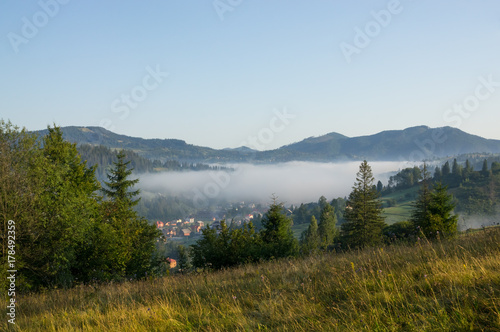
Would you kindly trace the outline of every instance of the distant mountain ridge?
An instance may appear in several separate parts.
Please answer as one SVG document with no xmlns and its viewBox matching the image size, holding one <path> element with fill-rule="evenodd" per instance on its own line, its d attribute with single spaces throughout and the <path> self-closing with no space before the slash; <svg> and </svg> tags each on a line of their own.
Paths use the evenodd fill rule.
<svg viewBox="0 0 500 332">
<path fill-rule="evenodd" d="M 177 160 L 183 162 L 201 162 L 208 163 L 235 162 L 268 163 L 294 161 L 347 161 L 352 160 L 387 161 L 418 160 L 440 158 L 467 153 L 500 153 L 500 140 L 492 140 L 469 134 L 458 129 L 450 127 L 432 128 L 425 126 L 412 127 L 402 130 L 390 130 L 367 136 L 350 137 L 334 132 L 318 137 L 310 137 L 298 142 L 283 146 L 275 150 L 257 151 L 247 147 L 242 147 L 231 149 L 215 149 L 193 145 L 177 139 L 147 139 L 117 134 L 100 127 L 81 127 L 71 126 L 62 128 L 64 139 L 79 144 L 101 145 L 114 149 L 122 148 L 131 150 L 149 159 L 168 160 Z M 42 130 L 37 132 L 44 135 L 48 130 Z"/>
</svg>

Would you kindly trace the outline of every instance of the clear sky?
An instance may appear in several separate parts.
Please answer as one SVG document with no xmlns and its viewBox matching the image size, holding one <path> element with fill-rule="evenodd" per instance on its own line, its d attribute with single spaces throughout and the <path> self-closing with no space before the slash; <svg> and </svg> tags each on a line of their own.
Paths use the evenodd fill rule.
<svg viewBox="0 0 500 332">
<path fill-rule="evenodd" d="M 151 138 L 178 138 L 193 144 L 219 148 L 250 145 L 253 136 L 254 148 L 270 149 L 311 137 L 335 131 L 348 136 L 369 135 L 384 130 L 426 125 L 432 127 L 451 126 L 488 138 L 500 139 L 500 3 L 496 0 L 358 0 L 197 0 L 143 1 L 51 0 L 29 1 L 5 0 L 0 2 L 0 117 L 30 130 L 41 129 L 54 122 L 59 125 L 102 126 L 121 134 Z"/>
</svg>

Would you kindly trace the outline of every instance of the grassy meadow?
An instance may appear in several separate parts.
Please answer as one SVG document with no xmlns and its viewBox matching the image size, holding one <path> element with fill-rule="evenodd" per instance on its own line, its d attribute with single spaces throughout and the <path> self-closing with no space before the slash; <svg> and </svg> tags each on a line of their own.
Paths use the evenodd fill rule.
<svg viewBox="0 0 500 332">
<path fill-rule="evenodd" d="M 400 245 L 354 252 L 321 254 L 299 259 L 277 261 L 239 267 L 217 272 L 172 276 L 144 281 L 115 284 L 81 286 L 67 290 L 54 290 L 39 294 L 18 296 L 16 325 L 7 324 L 6 315 L 1 321 L 0 330 L 29 331 L 300 331 L 500 331 L 500 228 L 491 228 L 462 235 L 456 239 L 431 243 L 421 239 L 416 245 Z"/>
<path fill-rule="evenodd" d="M 385 206 L 383 210 L 383 215 L 385 218 L 385 222 L 389 225 L 393 224 L 397 222 L 406 221 L 410 220 L 411 215 L 413 210 L 413 205 L 418 194 L 420 187 L 414 187 L 406 189 L 400 190 L 396 192 L 384 195 L 381 199 L 381 203 L 387 204 L 387 201 L 391 200 L 395 202 L 394 206 L 389 207 Z"/>
</svg>

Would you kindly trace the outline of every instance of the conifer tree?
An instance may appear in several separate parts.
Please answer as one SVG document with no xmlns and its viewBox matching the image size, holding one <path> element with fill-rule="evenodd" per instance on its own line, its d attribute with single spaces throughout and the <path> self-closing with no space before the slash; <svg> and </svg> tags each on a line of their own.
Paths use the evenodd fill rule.
<svg viewBox="0 0 500 332">
<path fill-rule="evenodd" d="M 451 172 L 451 170 L 449 162 L 448 161 L 443 165 L 442 169 L 442 173 L 443 177 L 444 177 L 448 176 Z"/>
<path fill-rule="evenodd" d="M 452 170 L 452 174 L 457 175 L 461 175 L 462 171 L 462 169 L 460 165 L 458 163 L 456 157 L 453 161 Z"/>
<path fill-rule="evenodd" d="M 283 204 L 278 204 L 275 197 L 273 199 L 273 203 L 266 214 L 262 217 L 262 224 L 263 228 L 260 233 L 265 247 L 264 257 L 268 258 L 272 257 L 276 258 L 294 256 L 298 253 L 298 242 L 294 237 L 291 229 L 292 223 L 291 218 L 287 217 L 284 212 Z"/>
<path fill-rule="evenodd" d="M 140 199 L 134 200 L 134 197 L 140 194 L 140 190 L 130 191 L 128 190 L 140 181 L 139 179 L 129 180 L 128 177 L 133 173 L 133 168 L 128 168 L 130 161 L 125 162 L 124 160 L 126 156 L 122 149 L 117 156 L 118 160 L 113 163 L 114 167 L 107 175 L 109 182 L 104 182 L 110 189 L 103 188 L 102 191 L 114 202 L 119 202 L 128 207 L 136 206 Z"/>
<path fill-rule="evenodd" d="M 438 166 L 436 166 L 434 173 L 434 179 L 436 180 L 440 180 L 442 177 L 442 172 L 440 167 Z"/>
<path fill-rule="evenodd" d="M 448 237 L 455 235 L 457 232 L 458 216 L 452 214 L 453 211 L 456 205 L 453 201 L 453 196 L 447 193 L 447 187 L 442 185 L 441 183 L 437 183 L 434 187 L 431 193 L 431 197 L 429 209 L 432 220 L 431 227 L 428 231 L 433 235 L 434 231 L 437 237 L 439 231 L 443 236 Z"/>
<path fill-rule="evenodd" d="M 419 195 L 413 206 L 413 210 L 411 220 L 416 229 L 418 233 L 423 230 L 428 228 L 430 220 L 429 213 L 429 207 L 431 198 L 430 194 L 429 181 L 429 174 L 427 171 L 426 164 L 424 164 L 423 177 L 420 190 L 419 191 Z"/>
<path fill-rule="evenodd" d="M 481 173 L 483 176 L 487 176 L 489 175 L 488 162 L 486 158 L 483 162 L 482 171 L 481 169 Z"/>
<path fill-rule="evenodd" d="M 463 179 L 465 180 L 469 179 L 469 178 L 472 174 L 474 170 L 474 169 L 469 160 L 467 158 L 466 162 L 465 167 L 462 172 Z"/>
<path fill-rule="evenodd" d="M 327 203 L 321 211 L 320 217 L 320 221 L 318 227 L 318 233 L 319 237 L 320 245 L 322 249 L 326 249 L 330 245 L 334 243 L 335 238 L 337 235 L 336 222 L 336 218 L 335 214 L 334 209 L 331 205 Z"/>
<path fill-rule="evenodd" d="M 378 193 L 373 188 L 374 179 L 371 168 L 365 159 L 361 164 L 356 178 L 356 182 L 346 204 L 346 209 L 344 213 L 344 218 L 346 221 L 341 227 L 342 238 L 344 245 L 353 248 L 357 248 L 376 245 L 382 243 L 382 231 L 385 226 L 384 218 L 382 216 L 382 205 L 378 198 Z"/>
<path fill-rule="evenodd" d="M 317 251 L 319 247 L 320 243 L 320 239 L 318 233 L 318 226 L 317 221 L 315 216 L 313 215 L 307 230 L 304 231 L 301 236 L 301 251 L 305 254 L 313 253 Z"/>
<path fill-rule="evenodd" d="M 190 268 L 189 255 L 188 250 L 184 245 L 180 245 L 177 247 L 178 259 L 178 263 L 177 265 L 180 273 L 184 273 L 188 271 Z"/>
<path fill-rule="evenodd" d="M 380 194 L 381 193 L 383 189 L 383 185 L 381 181 L 379 180 L 377 183 L 377 190 Z"/>
<path fill-rule="evenodd" d="M 139 216 L 133 208 L 139 201 L 139 199 L 134 200 L 135 196 L 139 195 L 140 190 L 129 191 L 139 181 L 138 179 L 130 180 L 127 178 L 132 174 L 133 168 L 128 168 L 130 161 L 125 162 L 125 155 L 124 151 L 120 151 L 117 156 L 118 160 L 114 162 L 114 166 L 107 175 L 110 182 L 105 182 L 109 189 L 104 188 L 103 191 L 112 201 L 103 202 L 102 207 L 104 218 L 112 227 L 116 233 L 118 241 L 116 245 L 119 249 L 116 258 L 117 269 L 119 269 L 121 274 L 126 276 L 143 277 L 147 271 L 151 269 L 158 262 L 153 255 L 155 251 L 155 243 L 156 239 L 160 234 L 154 225 L 150 225 L 145 218 Z"/>
<path fill-rule="evenodd" d="M 447 187 L 438 182 L 434 186 L 431 191 L 429 187 L 428 178 L 424 163 L 424 179 L 412 213 L 411 221 L 416 229 L 418 234 L 421 234 L 428 238 L 436 238 L 440 233 L 444 236 L 453 236 L 457 231 L 458 216 L 451 214 L 455 207 L 452 196 L 447 193 Z"/>
</svg>

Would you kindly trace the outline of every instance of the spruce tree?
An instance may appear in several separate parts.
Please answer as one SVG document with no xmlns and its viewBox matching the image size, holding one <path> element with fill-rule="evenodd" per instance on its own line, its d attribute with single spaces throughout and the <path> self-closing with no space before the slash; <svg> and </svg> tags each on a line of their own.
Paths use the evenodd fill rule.
<svg viewBox="0 0 500 332">
<path fill-rule="evenodd" d="M 456 157 L 453 162 L 452 169 L 452 174 L 459 176 L 463 175 L 462 174 L 462 168 L 458 163 Z"/>
<path fill-rule="evenodd" d="M 425 174 L 418 197 L 414 205 L 412 214 L 411 221 L 419 234 L 431 239 L 436 237 L 440 234 L 444 236 L 453 236 L 457 231 L 458 216 L 451 214 L 455 207 L 452 196 L 447 193 L 447 187 L 442 185 L 439 181 L 431 190 L 428 182 L 429 175 Z M 426 172 L 424 167 L 424 174 Z"/>
<path fill-rule="evenodd" d="M 438 166 L 436 166 L 434 173 L 434 179 L 436 180 L 440 180 L 442 177 L 442 172 L 440 167 Z"/>
<path fill-rule="evenodd" d="M 304 231 L 301 236 L 301 249 L 302 253 L 307 254 L 313 253 L 317 251 L 319 247 L 320 243 L 320 239 L 318 233 L 318 226 L 317 221 L 314 215 L 313 215 L 307 230 Z"/>
<path fill-rule="evenodd" d="M 441 183 L 437 183 L 434 187 L 431 196 L 429 211 L 432 219 L 431 228 L 429 231 L 433 236 L 435 231 L 436 237 L 439 231 L 443 236 L 448 237 L 455 235 L 457 232 L 458 216 L 452 214 L 453 211 L 456 205 L 453 201 L 453 196 L 447 193 L 447 187 L 442 185 Z"/>
<path fill-rule="evenodd" d="M 318 232 L 320 244 L 322 249 L 327 249 L 328 246 L 334 243 L 334 240 L 337 235 L 336 222 L 336 217 L 334 212 L 334 208 L 329 204 L 327 203 L 321 211 L 320 217 L 320 221 L 318 227 Z"/>
<path fill-rule="evenodd" d="M 374 179 L 371 168 L 365 159 L 360 166 L 359 171 L 356 178 L 356 182 L 346 204 L 346 209 L 344 213 L 344 218 L 346 221 L 341 227 L 343 243 L 348 247 L 355 248 L 378 245 L 382 242 L 382 231 L 385 226 L 384 218 L 382 216 L 382 206 L 377 193 L 373 188 Z"/>
<path fill-rule="evenodd" d="M 380 194 L 381 193 L 383 189 L 383 185 L 381 181 L 379 180 L 377 183 L 377 190 Z"/>
<path fill-rule="evenodd" d="M 422 179 L 421 187 L 419 191 L 419 195 L 413 206 L 413 210 L 411 220 L 418 234 L 419 233 L 429 228 L 429 224 L 430 220 L 429 213 L 430 200 L 431 200 L 429 184 L 429 174 L 427 171 L 426 165 L 424 163 L 423 181 Z"/>
<path fill-rule="evenodd" d="M 105 182 L 105 183 L 109 189 L 103 188 L 102 191 L 114 202 L 119 202 L 128 207 L 136 206 L 140 199 L 134 200 L 134 197 L 140 194 L 140 190 L 130 191 L 128 190 L 140 181 L 139 179 L 129 180 L 128 177 L 133 173 L 133 168 L 128 168 L 130 161 L 125 162 L 124 160 L 126 156 L 124 151 L 122 149 L 117 155 L 117 161 L 113 163 L 114 167 L 107 175 L 109 182 Z"/>
<path fill-rule="evenodd" d="M 130 188 L 140 181 L 138 179 L 130 180 L 127 178 L 132 174 L 133 168 L 128 168 L 130 161 L 125 162 L 126 155 L 122 149 L 117 155 L 117 161 L 113 163 L 114 166 L 107 175 L 110 182 L 104 182 L 109 189 L 103 188 L 103 192 L 112 200 L 103 202 L 102 206 L 104 218 L 113 228 L 118 238 L 118 242 L 116 245 L 119 249 L 116 258 L 117 265 L 121 275 L 137 277 L 143 277 L 157 262 L 153 254 L 155 250 L 155 243 L 157 238 L 160 234 L 154 225 L 150 225 L 146 219 L 140 216 L 133 208 L 139 201 L 139 199 L 134 200 L 135 196 L 139 195 L 139 190 L 131 191 Z"/>
<path fill-rule="evenodd" d="M 273 198 L 273 203 L 262 219 L 262 224 L 263 228 L 260 232 L 265 249 L 263 256 L 267 258 L 275 257 L 274 258 L 294 256 L 298 253 L 298 242 L 294 237 L 291 229 L 292 223 L 291 218 L 287 217 L 284 212 L 283 204 L 279 204 L 276 202 L 276 198 Z"/>
<path fill-rule="evenodd" d="M 489 175 L 488 162 L 486 159 L 483 162 L 482 171 L 481 169 L 481 174 L 486 177 L 487 176 Z"/>
<path fill-rule="evenodd" d="M 443 165 L 442 169 L 442 173 L 443 177 L 448 177 L 451 172 L 451 170 L 449 162 L 448 161 Z"/>
<path fill-rule="evenodd" d="M 180 245 L 177 247 L 178 255 L 178 268 L 180 273 L 184 273 L 188 271 L 190 269 L 189 254 L 187 249 L 184 245 Z"/>
<path fill-rule="evenodd" d="M 462 172 L 463 179 L 465 180 L 469 179 L 469 178 L 472 174 L 474 170 L 473 166 L 471 164 L 467 158 L 466 162 L 465 167 Z"/>
</svg>

